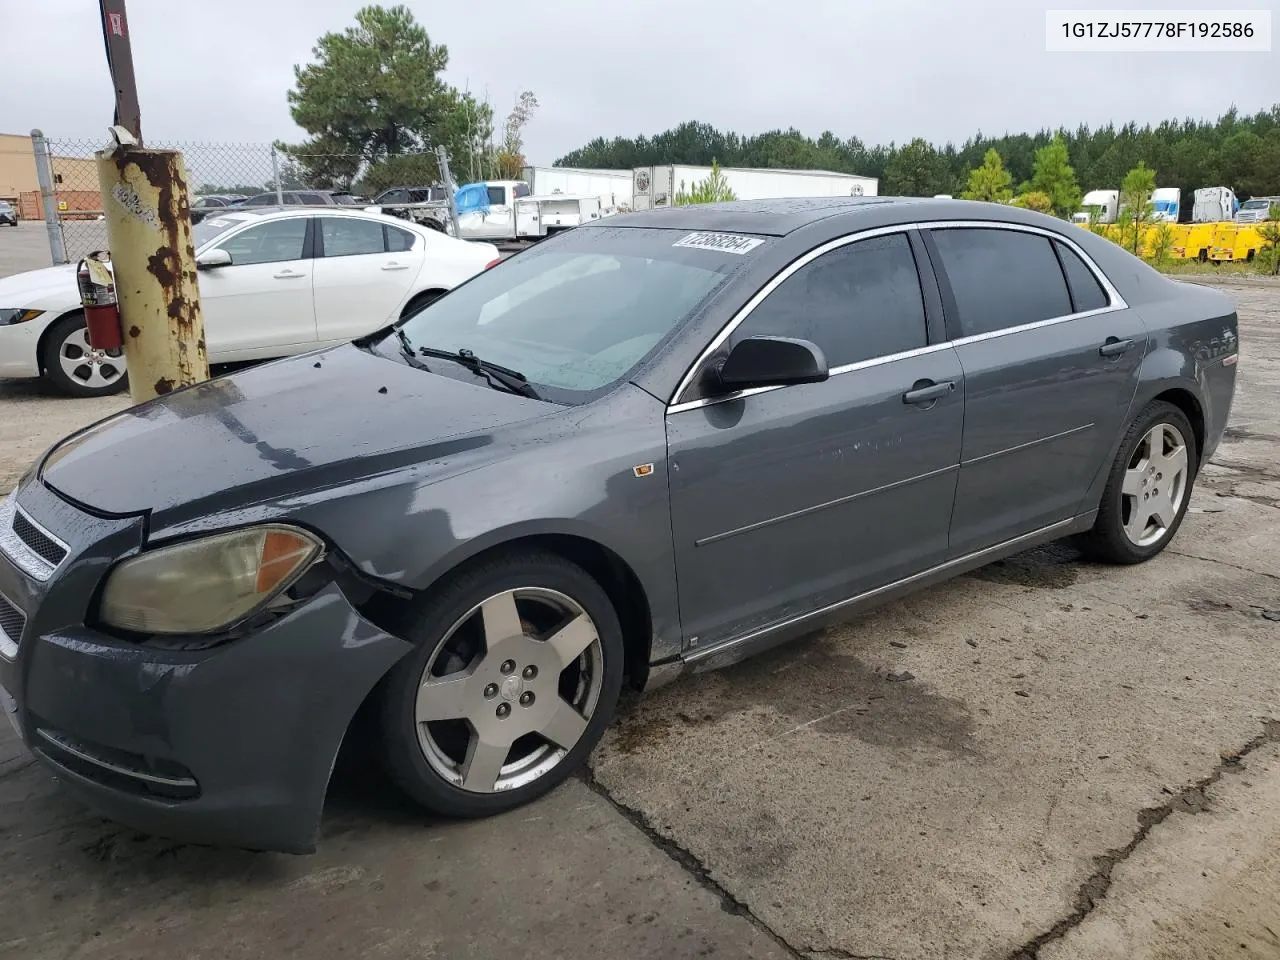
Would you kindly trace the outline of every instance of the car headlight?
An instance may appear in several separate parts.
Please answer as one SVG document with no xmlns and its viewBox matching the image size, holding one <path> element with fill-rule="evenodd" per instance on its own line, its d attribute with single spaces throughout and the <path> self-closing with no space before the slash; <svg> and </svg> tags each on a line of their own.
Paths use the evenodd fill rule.
<svg viewBox="0 0 1280 960">
<path fill-rule="evenodd" d="M 149 551 L 120 563 L 109 573 L 100 602 L 99 617 L 105 624 L 138 633 L 167 634 L 211 633 L 225 629 L 260 608 L 296 581 L 322 552 L 322 543 L 307 531 L 288 525 L 262 525 L 210 536 Z"/>
<path fill-rule="evenodd" d="M 17 308 L 12 309 L 0 309 L 0 326 L 21 323 L 34 319 L 42 315 L 44 311 L 31 309 Z"/>
</svg>

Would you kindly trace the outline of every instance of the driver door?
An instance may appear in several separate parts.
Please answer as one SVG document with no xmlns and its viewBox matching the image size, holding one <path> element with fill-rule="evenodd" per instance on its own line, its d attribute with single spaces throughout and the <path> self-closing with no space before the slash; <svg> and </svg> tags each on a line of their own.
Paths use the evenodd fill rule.
<svg viewBox="0 0 1280 960">
<path fill-rule="evenodd" d="M 303 215 L 255 223 L 215 244 L 231 256 L 232 264 L 200 271 L 198 280 L 209 360 L 218 363 L 284 356 L 313 348 L 316 343 L 316 326 L 312 292 L 313 276 L 311 246 L 312 217 Z"/>
<path fill-rule="evenodd" d="M 825 382 L 769 388 L 674 405 L 667 418 L 671 512 L 682 624 L 687 643 L 702 650 L 756 629 L 765 629 L 917 573 L 944 560 L 960 458 L 964 403 L 961 365 L 941 329 L 940 316 L 929 324 L 913 248 L 906 231 L 850 242 L 797 267 L 745 319 L 730 338 L 730 346 L 749 336 L 783 336 L 811 340 L 823 351 L 832 374 Z M 926 402 L 917 393 L 928 384 L 942 388 L 942 394 Z"/>
</svg>

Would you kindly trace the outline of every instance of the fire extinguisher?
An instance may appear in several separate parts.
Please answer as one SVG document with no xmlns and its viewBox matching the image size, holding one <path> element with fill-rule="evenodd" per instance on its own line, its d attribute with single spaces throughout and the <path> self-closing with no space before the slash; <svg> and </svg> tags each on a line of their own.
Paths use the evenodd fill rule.
<svg viewBox="0 0 1280 960">
<path fill-rule="evenodd" d="M 105 251 L 94 251 L 79 262 L 77 277 L 81 303 L 85 314 L 89 344 L 94 350 L 119 351 L 123 344 L 123 334 L 113 277 L 109 263 L 109 254 Z"/>
</svg>

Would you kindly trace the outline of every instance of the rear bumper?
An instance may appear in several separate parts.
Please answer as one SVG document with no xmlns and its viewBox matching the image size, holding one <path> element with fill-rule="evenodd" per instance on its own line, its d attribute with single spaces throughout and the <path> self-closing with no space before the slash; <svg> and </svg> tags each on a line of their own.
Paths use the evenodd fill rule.
<svg viewBox="0 0 1280 960">
<path fill-rule="evenodd" d="M 28 620 L 13 659 L 0 659 L 0 684 L 13 699 L 12 712 L 25 745 L 73 792 L 108 817 L 139 830 L 190 842 L 299 853 L 314 850 L 327 784 L 342 738 L 359 705 L 384 673 L 410 646 L 362 618 L 333 583 L 259 631 L 209 651 L 167 651 L 118 640 L 78 622 L 41 630 L 47 605 L 84 609 L 91 595 L 73 598 L 61 590 L 59 577 L 36 587 L 6 558 L 0 555 L 0 591 L 13 606 L 24 605 Z M 65 579 L 84 589 L 74 552 Z M 47 509 L 40 520 L 52 530 Z"/>
</svg>

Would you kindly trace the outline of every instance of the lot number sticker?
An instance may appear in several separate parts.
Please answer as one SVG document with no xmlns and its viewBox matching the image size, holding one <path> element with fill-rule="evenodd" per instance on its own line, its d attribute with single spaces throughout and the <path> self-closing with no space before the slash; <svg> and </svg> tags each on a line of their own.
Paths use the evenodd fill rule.
<svg viewBox="0 0 1280 960">
<path fill-rule="evenodd" d="M 685 247 L 705 249 L 744 255 L 763 243 L 764 240 L 732 234 L 697 232 L 687 235 L 673 244 L 673 247 Z"/>
</svg>

